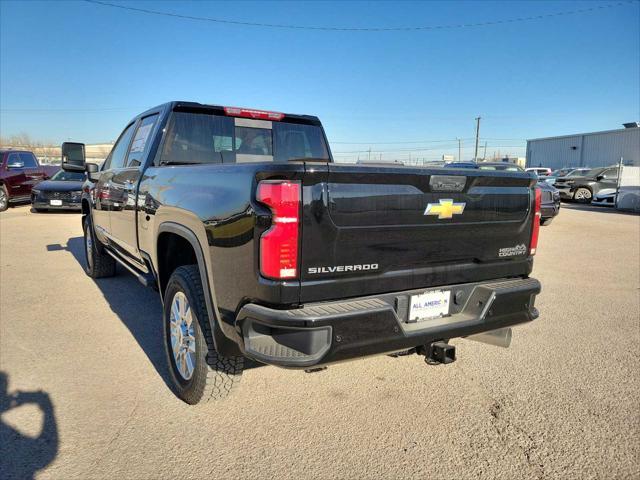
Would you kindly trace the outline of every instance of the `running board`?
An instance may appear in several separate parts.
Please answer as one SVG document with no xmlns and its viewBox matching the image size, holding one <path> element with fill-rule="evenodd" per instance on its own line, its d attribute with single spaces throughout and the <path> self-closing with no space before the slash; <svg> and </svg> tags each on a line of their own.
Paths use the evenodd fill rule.
<svg viewBox="0 0 640 480">
<path fill-rule="evenodd" d="M 155 287 L 155 279 L 152 274 L 148 273 L 144 273 L 137 270 L 119 257 L 111 251 L 105 248 L 104 250 L 108 254 L 122 266 L 126 269 L 136 277 L 140 283 L 146 287 Z"/>
</svg>

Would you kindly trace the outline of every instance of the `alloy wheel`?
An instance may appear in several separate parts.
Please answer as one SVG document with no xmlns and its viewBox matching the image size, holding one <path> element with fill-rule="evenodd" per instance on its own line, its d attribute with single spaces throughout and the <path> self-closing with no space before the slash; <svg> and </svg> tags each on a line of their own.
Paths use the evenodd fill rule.
<svg viewBox="0 0 640 480">
<path fill-rule="evenodd" d="M 181 292 L 177 292 L 172 301 L 170 313 L 170 333 L 171 347 L 176 367 L 179 373 L 184 380 L 189 380 L 192 376 L 195 369 L 196 357 L 196 342 L 192 311 L 188 300 L 185 294 Z"/>
<path fill-rule="evenodd" d="M 90 229 L 91 225 L 87 222 L 85 233 L 85 247 L 86 259 L 89 269 L 93 269 L 93 241 Z"/>
<path fill-rule="evenodd" d="M 591 194 L 589 190 L 585 188 L 580 188 L 576 191 L 575 195 L 575 199 L 580 201 L 584 201 L 592 199 L 591 198 Z"/>
</svg>

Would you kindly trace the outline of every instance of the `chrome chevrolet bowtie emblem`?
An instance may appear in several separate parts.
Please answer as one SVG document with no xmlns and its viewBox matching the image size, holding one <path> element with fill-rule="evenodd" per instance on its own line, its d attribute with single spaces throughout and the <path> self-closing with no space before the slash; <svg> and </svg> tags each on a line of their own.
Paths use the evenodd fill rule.
<svg viewBox="0 0 640 480">
<path fill-rule="evenodd" d="M 438 204 L 433 203 L 429 203 L 426 208 L 424 215 L 429 215 L 438 216 L 438 219 L 451 219 L 454 214 L 462 214 L 464 210 L 466 203 L 456 203 L 451 199 L 440 199 Z"/>
</svg>

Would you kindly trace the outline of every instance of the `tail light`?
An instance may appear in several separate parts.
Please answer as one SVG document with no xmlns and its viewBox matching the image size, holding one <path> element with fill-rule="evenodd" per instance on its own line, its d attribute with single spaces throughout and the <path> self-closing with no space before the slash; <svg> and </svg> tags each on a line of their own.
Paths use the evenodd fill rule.
<svg viewBox="0 0 640 480">
<path fill-rule="evenodd" d="M 541 211 L 541 188 L 535 188 L 534 214 L 533 223 L 531 234 L 530 249 L 530 255 L 535 255 L 537 248 L 540 227 Z"/>
<path fill-rule="evenodd" d="M 272 180 L 259 182 L 257 190 L 257 200 L 270 208 L 273 214 L 272 225 L 260 238 L 260 271 L 262 276 L 274 279 L 290 279 L 298 277 L 298 254 L 301 186 L 298 181 Z"/>
<path fill-rule="evenodd" d="M 224 107 L 225 114 L 229 116 L 257 119 L 264 120 L 280 121 L 284 118 L 284 114 L 279 112 L 266 111 L 242 108 L 232 107 Z"/>
</svg>

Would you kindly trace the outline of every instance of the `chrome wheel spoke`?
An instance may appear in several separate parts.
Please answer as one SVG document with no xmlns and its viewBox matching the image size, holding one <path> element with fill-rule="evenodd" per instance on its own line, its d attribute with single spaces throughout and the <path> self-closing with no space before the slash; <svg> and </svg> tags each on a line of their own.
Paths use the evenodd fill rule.
<svg viewBox="0 0 640 480">
<path fill-rule="evenodd" d="M 181 318 L 184 318 L 185 314 L 185 309 L 186 299 L 183 294 L 182 296 L 183 297 L 178 300 L 178 307 L 179 313 Z"/>
<path fill-rule="evenodd" d="M 188 351 L 191 352 L 195 353 L 195 338 L 191 335 L 187 337 L 186 337 L 188 341 Z"/>
<path fill-rule="evenodd" d="M 192 354 L 186 351 L 184 352 L 185 362 L 185 366 L 187 370 L 188 375 L 191 376 L 195 367 L 194 363 L 194 359 Z"/>
<path fill-rule="evenodd" d="M 174 303 L 172 304 L 172 308 L 171 315 L 172 313 L 172 318 L 177 322 L 180 317 L 179 307 L 178 302 L 174 301 Z"/>
<path fill-rule="evenodd" d="M 185 380 L 189 380 L 192 376 L 195 369 L 196 359 L 196 352 L 195 333 L 192 324 L 193 319 L 191 309 L 187 298 L 183 292 L 177 292 L 173 298 L 170 310 L 169 319 L 170 338 L 173 355 L 176 368 L 181 377 Z"/>
</svg>

